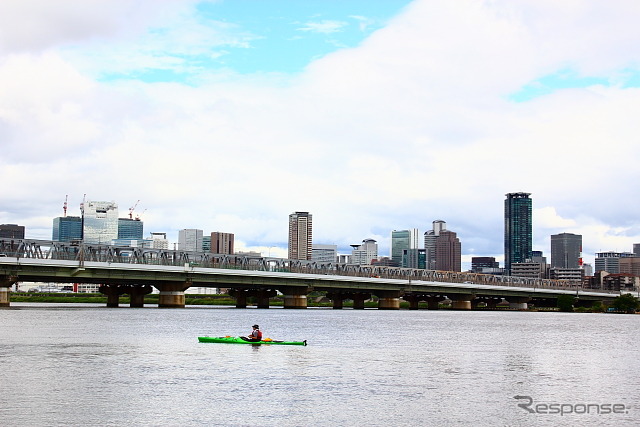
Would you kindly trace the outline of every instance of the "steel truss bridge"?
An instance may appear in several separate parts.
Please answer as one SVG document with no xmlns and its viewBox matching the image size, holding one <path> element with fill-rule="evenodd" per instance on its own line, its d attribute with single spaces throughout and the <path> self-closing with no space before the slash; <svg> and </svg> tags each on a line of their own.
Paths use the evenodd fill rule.
<svg viewBox="0 0 640 427">
<path fill-rule="evenodd" d="M 5 282 L 26 281 L 49 281 L 105 284 L 100 291 L 106 294 L 135 293 L 132 285 L 143 285 L 147 294 L 153 285 L 160 290 L 160 296 L 177 295 L 176 306 L 180 306 L 180 292 L 191 286 L 229 287 L 241 306 L 248 296 L 262 296 L 263 300 L 284 289 L 286 308 L 287 292 L 293 308 L 306 307 L 306 294 L 311 290 L 327 291 L 327 296 L 333 300 L 364 298 L 372 293 L 382 298 L 392 299 L 388 308 L 395 308 L 396 300 L 401 296 L 417 307 L 418 301 L 427 301 L 436 294 L 466 298 L 465 303 L 474 299 L 476 294 L 509 296 L 514 299 L 536 295 L 551 297 L 563 294 L 579 294 L 589 300 L 609 299 L 617 296 L 597 290 L 580 290 L 580 282 L 431 270 L 295 260 L 244 255 L 230 255 L 174 250 L 115 246 L 73 242 L 69 243 L 44 240 L 0 239 L 0 279 Z M 128 290 L 116 289 L 112 286 L 128 286 Z M 341 308 L 341 303 L 333 308 Z"/>
</svg>

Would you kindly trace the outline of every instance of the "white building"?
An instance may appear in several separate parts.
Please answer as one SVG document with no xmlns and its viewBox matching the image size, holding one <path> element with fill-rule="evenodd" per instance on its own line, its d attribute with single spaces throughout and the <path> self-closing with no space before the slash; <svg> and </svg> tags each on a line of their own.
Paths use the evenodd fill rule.
<svg viewBox="0 0 640 427">
<path fill-rule="evenodd" d="M 152 240 L 151 247 L 155 249 L 168 249 L 169 247 L 169 241 L 167 240 L 166 233 L 160 232 L 154 232 L 150 233 L 150 239 Z"/>
<path fill-rule="evenodd" d="M 371 261 L 378 258 L 378 246 L 376 241 L 372 239 L 366 239 L 359 245 L 352 245 L 353 248 L 351 258 L 351 263 L 361 265 L 370 265 Z"/>
<path fill-rule="evenodd" d="M 178 249 L 183 251 L 196 252 L 203 252 L 203 230 L 195 229 L 184 229 L 179 231 L 178 242 Z"/>
<path fill-rule="evenodd" d="M 118 239 L 118 207 L 115 202 L 95 201 L 87 201 L 82 204 L 81 208 L 82 212 L 83 230 L 83 242 L 88 243 L 111 245 L 113 239 Z"/>
</svg>

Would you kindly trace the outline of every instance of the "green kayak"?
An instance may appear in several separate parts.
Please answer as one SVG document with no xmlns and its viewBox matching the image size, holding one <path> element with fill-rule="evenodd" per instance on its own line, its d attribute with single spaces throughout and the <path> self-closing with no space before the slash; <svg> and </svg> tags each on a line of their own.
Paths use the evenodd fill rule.
<svg viewBox="0 0 640 427">
<path fill-rule="evenodd" d="M 260 345 L 264 344 L 287 345 L 298 345 L 307 346 L 307 340 L 301 341 L 282 341 L 266 339 L 261 341 L 248 341 L 240 337 L 232 337 L 228 336 L 224 337 L 214 337 L 205 336 L 201 337 L 198 337 L 199 342 L 210 343 L 218 343 L 241 344 L 247 344 Z"/>
</svg>

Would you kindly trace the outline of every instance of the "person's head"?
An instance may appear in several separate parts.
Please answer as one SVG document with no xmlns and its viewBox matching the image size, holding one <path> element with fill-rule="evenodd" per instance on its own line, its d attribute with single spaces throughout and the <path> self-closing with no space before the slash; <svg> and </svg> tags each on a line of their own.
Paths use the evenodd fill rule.
<svg viewBox="0 0 640 427">
<path fill-rule="evenodd" d="M 255 329 L 259 329 L 259 327 L 256 323 L 256 325 L 253 325 L 252 328 Z"/>
</svg>

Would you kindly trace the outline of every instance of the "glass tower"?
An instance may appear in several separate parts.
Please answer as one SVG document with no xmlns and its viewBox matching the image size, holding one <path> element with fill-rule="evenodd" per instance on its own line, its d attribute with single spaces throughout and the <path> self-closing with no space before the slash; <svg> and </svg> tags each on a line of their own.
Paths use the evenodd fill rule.
<svg viewBox="0 0 640 427">
<path fill-rule="evenodd" d="M 504 208 L 504 220 L 505 224 L 504 235 L 505 269 L 505 273 L 511 275 L 511 264 L 524 262 L 531 257 L 532 245 L 532 201 L 529 197 L 531 193 L 517 192 L 519 193 L 507 193 Z"/>
<path fill-rule="evenodd" d="M 551 235 L 551 268 L 579 268 L 581 264 L 582 236 L 570 233 L 563 233 L 555 235 Z"/>
<path fill-rule="evenodd" d="M 69 242 L 72 240 L 78 240 L 82 239 L 82 221 L 81 217 L 75 216 L 69 216 L 65 217 L 58 217 L 53 219 L 53 224 L 52 241 Z"/>
<path fill-rule="evenodd" d="M 113 202 L 95 201 L 89 201 L 82 204 L 83 220 L 83 242 L 88 243 L 103 244 L 110 245 L 114 239 L 118 239 L 118 208 L 117 204 Z"/>
</svg>

